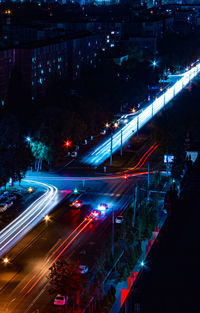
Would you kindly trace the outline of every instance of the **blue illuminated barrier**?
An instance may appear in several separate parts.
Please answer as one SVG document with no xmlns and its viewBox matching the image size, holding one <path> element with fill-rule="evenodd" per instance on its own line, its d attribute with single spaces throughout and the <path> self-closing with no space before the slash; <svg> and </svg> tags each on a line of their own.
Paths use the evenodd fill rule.
<svg viewBox="0 0 200 313">
<path fill-rule="evenodd" d="M 116 152 L 121 146 L 121 132 L 123 137 L 123 145 L 127 143 L 128 140 L 152 118 L 171 100 L 195 77 L 197 76 L 200 71 L 200 62 L 192 68 L 181 75 L 179 80 L 170 87 L 165 90 L 161 96 L 160 96 L 151 103 L 129 122 L 123 127 L 113 134 L 112 141 L 112 153 Z M 98 166 L 108 158 L 110 157 L 111 149 L 111 137 L 102 143 L 86 156 L 83 157 L 82 162 L 95 166 Z"/>
</svg>

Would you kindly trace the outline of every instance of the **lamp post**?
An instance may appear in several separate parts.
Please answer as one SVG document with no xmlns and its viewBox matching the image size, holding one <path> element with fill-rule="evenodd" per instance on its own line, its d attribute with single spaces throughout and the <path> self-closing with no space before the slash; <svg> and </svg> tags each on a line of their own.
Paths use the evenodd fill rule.
<svg viewBox="0 0 200 313">
<path fill-rule="evenodd" d="M 121 130 L 121 145 L 120 154 L 122 158 L 123 150 L 123 137 L 122 128 Z"/>
<path fill-rule="evenodd" d="M 112 205 L 112 257 L 114 257 L 114 209 Z"/>
<path fill-rule="evenodd" d="M 112 166 L 112 145 L 113 135 L 111 131 L 111 141 L 110 154 L 110 166 Z"/>
</svg>

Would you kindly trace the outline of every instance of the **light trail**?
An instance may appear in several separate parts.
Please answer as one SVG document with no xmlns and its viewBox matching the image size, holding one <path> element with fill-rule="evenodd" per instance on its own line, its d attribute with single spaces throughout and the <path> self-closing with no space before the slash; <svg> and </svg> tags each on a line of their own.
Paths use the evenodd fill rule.
<svg viewBox="0 0 200 313">
<path fill-rule="evenodd" d="M 89 181 L 107 180 L 115 180 L 124 178 L 124 175 L 122 174 L 120 175 L 111 175 L 95 177 L 69 177 L 65 176 L 61 177 L 57 176 L 42 177 L 37 177 L 37 179 L 60 181 L 84 181 L 82 180 Z M 129 176 L 137 176 L 144 175 L 143 172 L 137 172 L 139 173 L 129 174 L 127 175 Z M 32 177 L 32 179 L 36 179 L 36 177 Z"/>
<path fill-rule="evenodd" d="M 0 256 L 4 255 L 9 249 L 35 226 L 52 208 L 49 204 L 54 201 L 58 191 L 56 187 L 43 183 L 27 180 L 24 181 L 38 184 L 45 188 L 46 192 L 36 200 L 21 214 L 9 224 L 4 228 L 0 232 Z"/>
<path fill-rule="evenodd" d="M 48 264 L 48 263 L 50 260 L 56 253 L 73 235 L 85 222 L 86 221 L 82 221 L 78 226 L 78 227 L 73 230 L 70 234 L 56 249 L 49 257 L 45 262 L 42 267 L 43 267 Z M 41 269 L 39 271 L 34 274 L 34 275 L 27 283 L 20 291 L 21 294 L 23 291 L 39 273 L 40 273 Z"/>
<path fill-rule="evenodd" d="M 11 309 L 10 313 L 14 313 L 17 307 L 21 304 L 24 299 L 33 289 L 40 281 L 48 271 L 49 269 L 58 259 L 73 242 L 94 219 L 90 213 L 83 221 L 56 249 L 51 255 L 48 259 L 43 265 L 41 269 L 31 278 L 25 286 L 21 289 L 20 293 L 21 293 L 29 286 L 29 288 L 18 300 L 15 304 L 13 308 Z M 30 286 L 30 284 L 32 282 L 34 283 Z M 36 280 L 33 282 L 33 281 L 36 277 Z M 75 234 L 76 230 L 78 232 Z M 71 239 L 70 240 L 70 241 L 67 240 Z M 71 236 L 74 235 L 73 237 Z"/>
<path fill-rule="evenodd" d="M 124 171 L 123 171 L 124 173 L 129 172 L 136 169 L 141 168 L 141 167 L 152 153 L 153 153 L 158 146 L 158 144 L 157 146 L 155 142 L 143 155 L 135 166 Z M 143 163 L 142 162 L 143 161 L 144 157 L 145 159 L 145 161 Z M 147 154 L 147 157 L 145 158 L 145 157 Z M 142 163 L 143 164 L 141 166 L 141 164 Z"/>
<path fill-rule="evenodd" d="M 144 108 L 135 116 L 123 127 L 114 133 L 112 137 L 112 153 L 116 152 L 121 146 L 121 131 L 123 136 L 123 145 L 125 145 L 130 138 L 150 120 L 163 108 L 187 85 L 188 85 L 191 80 L 199 74 L 200 70 L 200 63 L 198 63 L 190 69 L 181 75 L 176 75 L 177 81 L 166 90 L 157 98 L 151 103 Z M 111 151 L 111 137 L 102 143 L 86 156 L 81 159 L 82 162 L 93 166 L 98 166 L 110 157 Z"/>
<path fill-rule="evenodd" d="M 143 161 L 139 166 L 138 169 L 142 167 L 151 154 L 157 149 L 158 145 L 156 145 L 146 156 Z"/>
</svg>

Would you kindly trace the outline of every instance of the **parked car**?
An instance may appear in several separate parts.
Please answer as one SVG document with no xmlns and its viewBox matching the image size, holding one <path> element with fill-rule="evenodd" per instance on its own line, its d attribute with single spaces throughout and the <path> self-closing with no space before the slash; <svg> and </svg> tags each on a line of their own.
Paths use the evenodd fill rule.
<svg viewBox="0 0 200 313">
<path fill-rule="evenodd" d="M 9 207 L 13 206 L 14 202 L 13 204 L 13 201 L 8 200 L 6 201 L 7 207 L 7 208 L 11 208 Z"/>
<path fill-rule="evenodd" d="M 88 267 L 85 265 L 79 265 L 79 272 L 82 274 L 86 274 L 88 271 Z"/>
<path fill-rule="evenodd" d="M 66 300 L 65 296 L 59 294 L 55 297 L 54 301 L 54 305 L 59 306 L 64 306 L 66 301 Z"/>
<path fill-rule="evenodd" d="M 115 219 L 115 223 L 121 224 L 123 221 L 123 216 L 117 216 Z"/>
<path fill-rule="evenodd" d="M 2 212 L 6 211 L 8 207 L 6 203 L 0 203 L 0 212 Z"/>
<path fill-rule="evenodd" d="M 4 191 L 4 196 L 5 196 L 11 200 L 16 200 L 17 199 L 17 195 L 14 194 L 14 193 L 7 191 L 5 193 Z"/>
</svg>

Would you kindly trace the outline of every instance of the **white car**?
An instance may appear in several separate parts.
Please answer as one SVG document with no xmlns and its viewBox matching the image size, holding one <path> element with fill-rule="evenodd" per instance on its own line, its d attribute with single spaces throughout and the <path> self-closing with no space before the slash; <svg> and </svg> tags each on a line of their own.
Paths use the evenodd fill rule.
<svg viewBox="0 0 200 313">
<path fill-rule="evenodd" d="M 59 294 L 55 297 L 54 301 L 54 305 L 59 306 L 64 306 L 66 301 L 66 300 L 65 296 Z"/>
<path fill-rule="evenodd" d="M 123 216 L 117 216 L 115 219 L 115 223 L 121 224 L 123 221 Z"/>
<path fill-rule="evenodd" d="M 79 265 L 79 272 L 82 274 L 86 274 L 88 271 L 88 267 L 85 265 Z"/>
<path fill-rule="evenodd" d="M 0 212 L 2 212 L 6 211 L 8 207 L 6 203 L 0 203 Z"/>
</svg>

